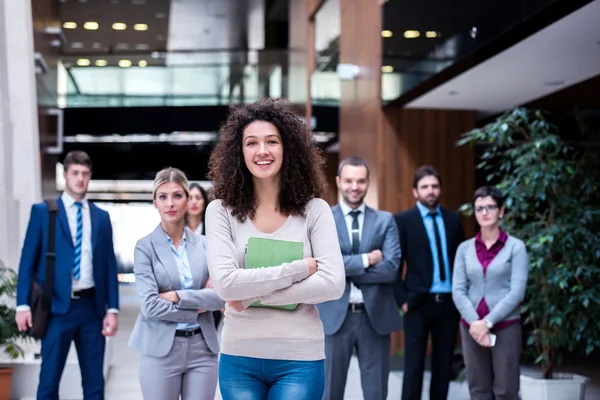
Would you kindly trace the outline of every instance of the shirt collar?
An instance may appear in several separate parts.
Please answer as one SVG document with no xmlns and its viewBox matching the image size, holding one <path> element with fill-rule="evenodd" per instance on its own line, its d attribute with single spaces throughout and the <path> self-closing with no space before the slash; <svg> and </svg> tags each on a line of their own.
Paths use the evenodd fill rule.
<svg viewBox="0 0 600 400">
<path fill-rule="evenodd" d="M 341 209 L 344 216 L 346 216 L 352 211 L 357 210 L 364 214 L 366 209 L 366 204 L 363 202 L 361 205 L 354 209 L 349 206 L 344 202 L 340 202 L 340 209 Z"/>
<path fill-rule="evenodd" d="M 503 246 L 505 244 L 508 238 L 508 235 L 501 229 L 500 228 L 499 235 L 496 242 L 500 242 Z M 478 231 L 475 238 L 476 242 L 484 243 L 481 237 L 481 231 Z"/>
<path fill-rule="evenodd" d="M 429 209 L 419 202 L 418 201 L 416 205 L 423 219 L 427 217 L 431 211 Z M 432 212 L 440 212 L 440 209 L 439 204 L 438 207 Z"/>
<path fill-rule="evenodd" d="M 186 244 L 187 242 L 186 234 L 185 230 L 184 230 L 182 238 L 182 244 Z M 169 244 L 173 245 L 174 243 L 171 237 L 165 232 L 165 236 L 167 237 Z"/>
<path fill-rule="evenodd" d="M 65 208 L 69 208 L 74 206 L 77 201 L 76 199 L 75 199 L 65 191 L 64 191 L 61 196 L 61 200 L 62 200 L 65 207 Z M 88 207 L 88 201 L 85 197 L 79 202 L 82 204 L 82 208 L 87 209 Z"/>
</svg>

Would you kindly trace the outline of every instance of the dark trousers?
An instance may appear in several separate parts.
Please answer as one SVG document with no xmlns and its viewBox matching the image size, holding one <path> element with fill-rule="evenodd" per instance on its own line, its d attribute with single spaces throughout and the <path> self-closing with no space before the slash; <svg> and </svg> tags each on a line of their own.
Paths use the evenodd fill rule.
<svg viewBox="0 0 600 400">
<path fill-rule="evenodd" d="M 470 336 L 468 328 L 461 325 L 461 338 L 471 400 L 519 400 L 521 341 L 521 323 L 516 323 L 492 332 L 497 336 L 495 346 L 491 348 L 482 347 Z"/>
<path fill-rule="evenodd" d="M 325 335 L 325 387 L 324 400 L 343 400 L 347 378 L 349 366 L 354 349 L 356 349 L 360 369 L 363 398 L 369 400 L 386 400 L 387 396 L 390 367 L 390 334 L 380 335 L 372 327 L 365 312 L 353 312 L 349 311 L 339 331 L 333 335 Z"/>
<path fill-rule="evenodd" d="M 442 301 L 436 302 L 432 297 L 428 297 L 420 304 L 404 315 L 405 348 L 404 352 L 405 366 L 403 381 L 402 400 L 420 400 L 422 395 L 423 378 L 425 363 L 426 350 L 429 334 L 431 334 L 432 349 L 431 356 L 431 365 L 430 400 L 446 400 L 452 373 L 453 354 L 456 346 L 459 319 L 459 315 L 449 294 Z"/>
<path fill-rule="evenodd" d="M 81 372 L 84 400 L 104 400 L 104 390 L 103 365 L 105 345 L 105 339 L 102 333 L 102 320 L 96 313 L 95 300 L 92 296 L 88 298 L 72 299 L 69 311 L 64 314 L 52 314 L 45 335 L 42 340 L 41 355 L 41 368 L 37 396 L 37 400 L 59 400 L 59 385 L 72 340 L 75 342 Z"/>
</svg>

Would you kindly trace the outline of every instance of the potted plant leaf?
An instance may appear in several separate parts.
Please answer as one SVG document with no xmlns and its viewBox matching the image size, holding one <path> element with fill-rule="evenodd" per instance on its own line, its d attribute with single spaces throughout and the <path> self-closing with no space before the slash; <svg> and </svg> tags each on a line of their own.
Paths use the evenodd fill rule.
<svg viewBox="0 0 600 400">
<path fill-rule="evenodd" d="M 575 118 L 577 129 L 575 135 L 559 134 L 558 128 L 550 123 L 543 112 L 519 108 L 505 112 L 495 121 L 465 134 L 457 145 L 482 145 L 484 150 L 477 168 L 485 173 L 487 183 L 496 185 L 506 196 L 507 211 L 502 228 L 525 241 L 531 262 L 527 292 L 522 308 L 526 338 L 526 349 L 534 352 L 534 359 L 541 371 L 540 377 L 521 376 L 522 399 L 578 399 L 582 397 L 587 379 L 578 375 L 557 373 L 555 368 L 560 365 L 564 355 L 582 352 L 588 355 L 600 346 L 600 218 L 600 150 L 597 132 L 590 130 L 581 118 Z M 567 139 L 576 135 L 578 141 Z"/>
<path fill-rule="evenodd" d="M 23 355 L 23 351 L 16 342 L 17 339 L 23 337 L 23 334 L 19 332 L 15 323 L 15 319 L 14 300 L 16 292 L 16 285 L 17 281 L 16 274 L 13 270 L 7 267 L 0 261 L 0 350 L 11 359 L 15 359 Z M 0 400 L 7 400 L 11 398 L 12 380 L 13 369 L 8 367 L 0 367 Z"/>
</svg>

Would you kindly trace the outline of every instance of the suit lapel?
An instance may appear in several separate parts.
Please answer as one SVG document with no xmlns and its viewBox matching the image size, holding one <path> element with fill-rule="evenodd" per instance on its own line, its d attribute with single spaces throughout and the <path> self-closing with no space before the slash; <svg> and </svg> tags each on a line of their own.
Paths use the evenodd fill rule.
<svg viewBox="0 0 600 400">
<path fill-rule="evenodd" d="M 151 237 L 151 241 L 156 255 L 158 259 L 165 269 L 171 281 L 172 286 L 175 290 L 179 290 L 181 287 L 180 275 L 176 263 L 175 256 L 172 251 L 166 235 L 159 224 L 158 226 L 154 231 Z"/>
<path fill-rule="evenodd" d="M 92 254 L 95 254 L 96 244 L 99 236 L 98 233 L 101 221 L 99 209 L 92 203 L 88 201 L 88 203 L 90 214 L 91 228 L 92 250 Z"/>
<path fill-rule="evenodd" d="M 59 211 L 57 220 L 59 224 L 63 230 L 65 236 L 69 238 L 68 242 L 73 246 L 73 238 L 69 226 L 67 216 L 66 209 L 63 202 L 60 196 L 57 200 L 57 203 Z"/>
<path fill-rule="evenodd" d="M 336 229 L 338 234 L 338 237 L 343 254 L 349 254 L 351 250 L 350 240 L 348 236 L 346 221 L 342 211 L 339 205 L 333 206 L 333 212 L 336 225 Z"/>
<path fill-rule="evenodd" d="M 207 278 L 207 267 L 205 259 L 202 252 L 202 244 L 196 235 L 186 228 L 187 246 L 187 254 L 193 280 L 193 287 L 197 290 L 202 289 Z"/>
<path fill-rule="evenodd" d="M 361 253 L 367 253 L 369 250 L 369 244 L 371 243 L 373 235 L 376 216 L 374 210 L 369 207 L 365 207 L 365 213 L 363 222 L 362 233 L 360 243 L 360 249 Z"/>
<path fill-rule="evenodd" d="M 426 230 L 425 226 L 424 221 L 418 208 L 419 207 L 413 207 L 413 221 L 416 232 L 419 235 L 423 238 L 424 247 L 429 255 L 429 259 L 432 260 L 431 249 L 429 243 L 429 237 Z"/>
</svg>

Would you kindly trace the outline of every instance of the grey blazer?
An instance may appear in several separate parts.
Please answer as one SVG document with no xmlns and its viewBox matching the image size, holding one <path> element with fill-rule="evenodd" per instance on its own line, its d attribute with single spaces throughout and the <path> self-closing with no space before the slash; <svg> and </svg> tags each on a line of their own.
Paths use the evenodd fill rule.
<svg viewBox="0 0 600 400">
<path fill-rule="evenodd" d="M 208 270 L 206 260 L 205 236 L 196 235 L 186 227 L 187 253 L 193 277 L 193 290 L 181 290 L 180 275 L 166 235 L 160 225 L 151 234 L 137 241 L 134 256 L 134 272 L 136 280 L 136 290 L 140 300 L 140 311 L 129 341 L 129 347 L 149 356 L 162 357 L 169 353 L 173 345 L 177 323 L 192 323 L 197 321 L 200 325 L 202 332 L 209 349 L 216 354 L 220 351 L 212 312 L 197 313 L 198 308 L 209 311 L 219 310 L 224 307 L 224 302 L 218 297 L 213 289 L 203 289 L 208 278 Z M 158 293 L 175 290 L 181 300 L 179 304 L 171 303 L 160 298 Z"/>
<path fill-rule="evenodd" d="M 469 324 L 480 319 L 476 310 L 483 297 L 490 310 L 486 318 L 494 325 L 502 321 L 520 318 L 519 304 L 523 301 L 527 284 L 529 265 L 529 261 L 525 245 L 523 241 L 509 235 L 505 244 L 489 265 L 485 277 L 483 273 L 483 268 L 477 257 L 475 242 L 475 237 L 465 241 L 458 247 L 454 263 L 452 296 L 455 304 L 461 315 Z"/>
<path fill-rule="evenodd" d="M 349 303 L 351 281 L 362 291 L 367 315 L 374 330 L 381 335 L 388 334 L 401 328 L 402 324 L 392 286 L 399 272 L 399 266 L 401 253 L 397 226 L 391 213 L 366 207 L 359 253 L 367 253 L 376 249 L 382 250 L 383 256 L 382 261 L 365 269 L 363 265 L 362 254 L 352 254 L 352 246 L 348 233 L 345 218 L 340 207 L 337 205 L 332 208 L 343 258 L 346 277 L 346 285 L 344 294 L 340 299 L 321 303 L 317 305 L 326 335 L 333 335 L 340 329 L 347 315 Z"/>
</svg>

